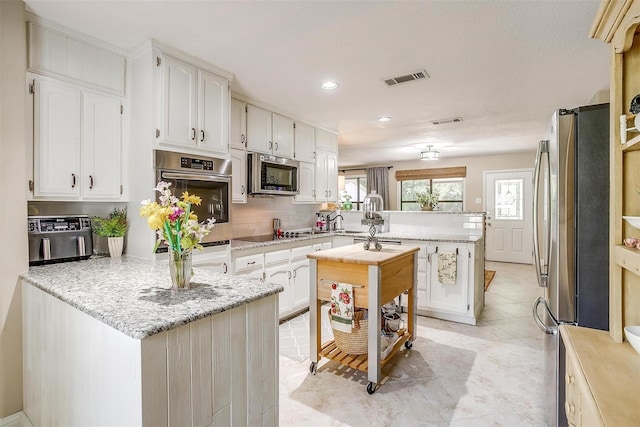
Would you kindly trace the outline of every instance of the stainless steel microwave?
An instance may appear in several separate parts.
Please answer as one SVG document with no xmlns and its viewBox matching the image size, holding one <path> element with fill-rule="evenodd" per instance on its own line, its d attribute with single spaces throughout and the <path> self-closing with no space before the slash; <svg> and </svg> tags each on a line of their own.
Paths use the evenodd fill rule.
<svg viewBox="0 0 640 427">
<path fill-rule="evenodd" d="M 256 195 L 272 195 L 291 196 L 299 194 L 299 162 L 294 160 L 258 153 L 248 153 L 248 193 Z"/>
</svg>

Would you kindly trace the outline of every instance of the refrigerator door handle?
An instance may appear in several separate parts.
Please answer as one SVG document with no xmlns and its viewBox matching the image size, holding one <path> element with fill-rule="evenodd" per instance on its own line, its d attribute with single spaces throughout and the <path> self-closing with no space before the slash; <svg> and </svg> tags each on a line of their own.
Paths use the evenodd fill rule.
<svg viewBox="0 0 640 427">
<path fill-rule="evenodd" d="M 558 326 L 559 324 L 557 320 L 553 315 L 546 301 L 543 297 L 539 297 L 535 302 L 533 306 L 533 317 L 537 325 L 545 334 L 552 335 L 557 335 L 558 331 Z M 542 302 L 549 316 L 553 321 L 556 325 L 550 326 L 546 325 L 540 318 L 538 312 L 538 307 Z"/>
<path fill-rule="evenodd" d="M 547 164 L 549 163 L 549 140 L 542 140 L 539 144 L 536 158 L 534 174 L 533 215 L 533 222 L 534 226 L 533 233 L 534 259 L 538 283 L 540 287 L 548 287 L 548 272 L 551 254 L 550 247 L 551 242 L 550 235 L 551 230 L 549 224 L 545 224 L 546 232 L 546 243 L 545 254 L 546 258 L 543 265 L 541 261 L 540 244 L 539 240 L 540 236 L 539 223 L 539 204 L 540 182 L 540 177 L 542 166 L 543 155 L 546 156 Z M 547 186 L 550 181 L 550 168 L 547 166 Z M 547 200 L 544 207 L 548 210 L 550 206 L 550 200 Z M 549 199 L 550 193 L 547 188 L 546 194 Z M 547 218 L 549 217 L 547 211 Z"/>
</svg>

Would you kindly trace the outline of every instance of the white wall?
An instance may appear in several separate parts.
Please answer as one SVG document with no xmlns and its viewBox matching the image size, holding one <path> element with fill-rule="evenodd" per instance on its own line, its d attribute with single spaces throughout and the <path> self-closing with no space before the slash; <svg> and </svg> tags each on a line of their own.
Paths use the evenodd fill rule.
<svg viewBox="0 0 640 427">
<path fill-rule="evenodd" d="M 534 168 L 535 151 L 510 154 L 442 159 L 435 161 L 423 161 L 419 160 L 395 163 L 389 172 L 390 204 L 389 210 L 398 210 L 397 200 L 398 194 L 395 172 L 399 170 L 466 166 L 467 170 L 465 193 L 465 202 L 464 211 L 475 212 L 483 211 L 483 172 L 488 171 L 500 170 Z M 476 198 L 480 198 L 481 202 L 476 204 Z"/>
<path fill-rule="evenodd" d="M 2 241 L 0 250 L 0 419 L 22 410 L 22 351 L 21 294 L 17 275 L 28 268 L 28 246 L 26 220 L 27 215 L 26 136 L 26 45 L 25 4 L 20 0 L 0 0 L 0 7 L 0 237 Z"/>
</svg>

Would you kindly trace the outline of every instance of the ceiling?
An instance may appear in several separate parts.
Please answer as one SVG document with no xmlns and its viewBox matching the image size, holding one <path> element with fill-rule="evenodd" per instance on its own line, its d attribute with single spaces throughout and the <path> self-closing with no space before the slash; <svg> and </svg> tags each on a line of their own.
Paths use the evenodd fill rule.
<svg viewBox="0 0 640 427">
<path fill-rule="evenodd" d="M 417 159 L 427 145 L 433 145 L 442 158 L 462 157 L 534 150 L 553 110 L 589 104 L 597 92 L 609 90 L 609 46 L 587 36 L 600 1 L 288 1 L 168 1 L 26 0 L 27 10 L 39 16 L 129 51 L 150 37 L 206 60 L 234 74 L 231 91 L 295 118 L 339 133 L 339 162 L 341 167 L 381 164 Z M 423 69 L 431 78 L 388 87 L 382 79 Z M 461 117 L 462 123 L 432 125 L 432 120 Z M 339 88 L 325 92 L 319 85 L 326 80 L 337 81 Z M 382 124 L 376 119 L 388 115 L 393 120 Z"/>
</svg>

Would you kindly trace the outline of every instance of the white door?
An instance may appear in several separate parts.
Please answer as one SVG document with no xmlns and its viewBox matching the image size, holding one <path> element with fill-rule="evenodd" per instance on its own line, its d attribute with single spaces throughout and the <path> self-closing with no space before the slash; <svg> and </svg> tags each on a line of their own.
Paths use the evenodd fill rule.
<svg viewBox="0 0 640 427">
<path fill-rule="evenodd" d="M 121 198 L 122 168 L 122 128 L 121 99 L 92 93 L 85 93 L 83 99 L 83 161 L 82 192 L 84 198 L 109 199 L 117 200 Z"/>
<path fill-rule="evenodd" d="M 273 113 L 272 114 L 272 121 L 273 145 L 272 149 L 273 155 L 288 158 L 293 158 L 294 127 L 294 123 L 292 119 Z"/>
<path fill-rule="evenodd" d="M 161 142 L 191 147 L 195 147 L 196 136 L 196 90 L 197 68 L 170 57 L 163 57 L 163 123 L 161 135 Z"/>
<path fill-rule="evenodd" d="M 228 111 L 229 107 L 228 92 L 228 84 L 227 80 L 223 78 L 199 69 L 198 74 L 199 78 L 198 83 L 198 133 L 197 138 L 199 150 L 209 151 L 222 154 L 229 154 L 229 128 Z"/>
<path fill-rule="evenodd" d="M 532 264 L 533 260 L 532 256 L 533 234 L 532 209 L 532 170 L 493 171 L 484 173 L 485 191 L 485 208 L 487 212 L 486 231 L 486 260 L 495 261 Z"/>
<path fill-rule="evenodd" d="M 294 202 L 315 202 L 314 193 L 314 183 L 315 165 L 314 163 L 300 162 L 299 165 L 299 187 L 300 193 L 294 197 Z"/>
<path fill-rule="evenodd" d="M 294 158 L 299 161 L 313 163 L 315 160 L 315 128 L 307 124 L 299 122 L 295 122 L 294 143 Z"/>
<path fill-rule="evenodd" d="M 247 182 L 247 157 L 244 149 L 231 148 L 230 150 L 232 163 L 232 203 L 247 203 L 247 198 L 246 188 Z"/>
<path fill-rule="evenodd" d="M 246 135 L 246 103 L 235 99 L 231 99 L 230 104 L 230 118 L 229 143 L 231 148 L 245 149 Z"/>
<path fill-rule="evenodd" d="M 466 314 L 469 309 L 468 300 L 469 252 L 465 245 L 445 244 L 430 245 L 428 251 L 427 277 L 426 296 L 426 309 L 434 311 L 445 311 L 462 314 Z M 439 262 L 446 262 L 445 257 L 453 257 L 455 260 L 455 283 L 441 283 L 439 274 L 441 266 Z"/>
<path fill-rule="evenodd" d="M 34 109 L 34 139 L 35 197 L 46 197 L 51 196 L 63 198 L 77 198 L 80 194 L 80 165 L 81 159 L 80 152 L 81 130 L 81 94 L 80 90 L 72 86 L 51 81 L 35 80 Z"/>
<path fill-rule="evenodd" d="M 247 150 L 271 154 L 272 152 L 272 113 L 261 108 L 251 105 L 247 105 L 246 126 L 246 146 Z"/>
</svg>

